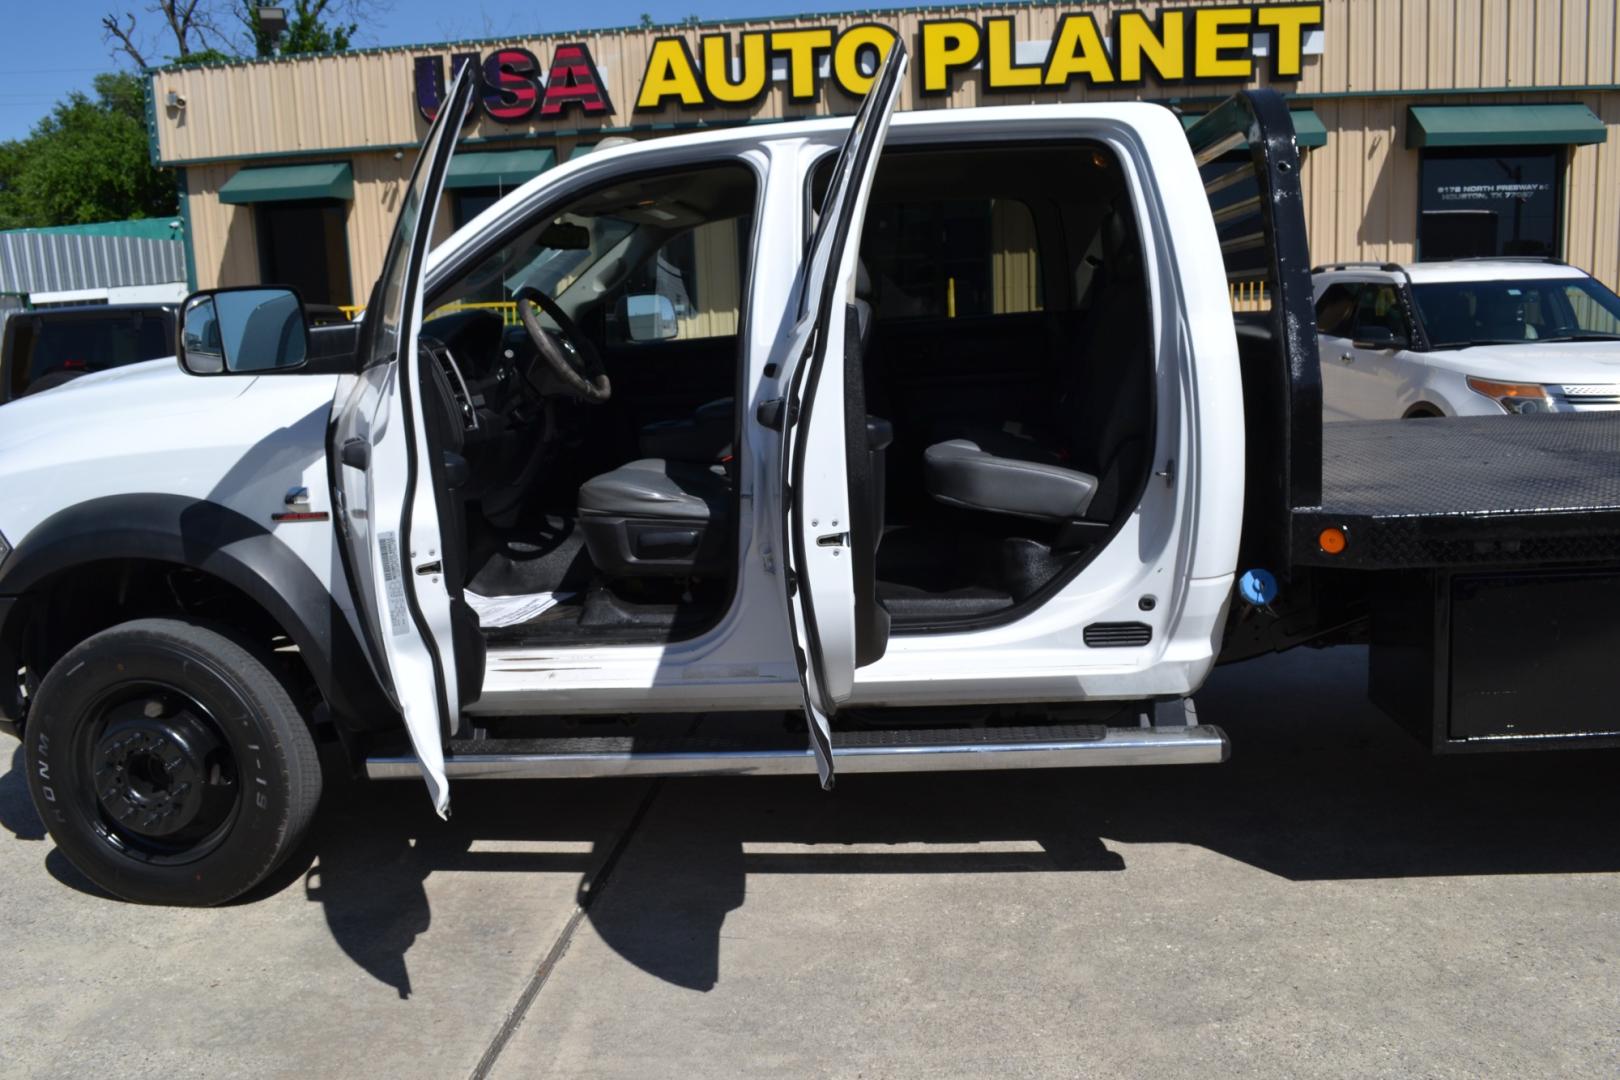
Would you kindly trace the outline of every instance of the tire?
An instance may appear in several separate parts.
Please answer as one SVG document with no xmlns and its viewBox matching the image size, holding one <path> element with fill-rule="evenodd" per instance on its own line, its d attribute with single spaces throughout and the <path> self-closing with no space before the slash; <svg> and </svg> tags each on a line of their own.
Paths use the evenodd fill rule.
<svg viewBox="0 0 1620 1080">
<path fill-rule="evenodd" d="M 287 691 L 257 652 L 219 628 L 183 619 L 156 618 L 131 621 L 96 634 L 71 650 L 46 673 L 23 730 L 31 798 L 59 849 L 92 882 L 120 898 L 143 903 L 210 907 L 233 899 L 263 880 L 297 846 L 313 818 L 321 787 L 321 772 L 312 735 Z"/>
</svg>

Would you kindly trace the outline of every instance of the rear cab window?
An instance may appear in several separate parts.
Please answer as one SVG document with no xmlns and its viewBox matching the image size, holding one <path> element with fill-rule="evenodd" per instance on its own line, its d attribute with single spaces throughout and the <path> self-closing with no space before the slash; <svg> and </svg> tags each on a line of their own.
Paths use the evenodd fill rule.
<svg viewBox="0 0 1620 1080">
<path fill-rule="evenodd" d="M 47 378 L 53 383 L 74 375 L 95 372 L 174 355 L 174 346 L 170 319 L 161 311 L 52 313 L 48 309 L 12 317 L 18 322 L 10 336 L 10 354 L 5 358 L 8 398 L 17 398 Z"/>
<path fill-rule="evenodd" d="M 951 319 L 1042 311 L 1043 307 L 1040 255 L 1033 215 L 1027 204 L 1013 199 L 987 197 L 972 199 L 873 201 L 866 219 L 862 250 L 869 278 L 874 315 L 881 320 L 912 317 Z"/>
</svg>

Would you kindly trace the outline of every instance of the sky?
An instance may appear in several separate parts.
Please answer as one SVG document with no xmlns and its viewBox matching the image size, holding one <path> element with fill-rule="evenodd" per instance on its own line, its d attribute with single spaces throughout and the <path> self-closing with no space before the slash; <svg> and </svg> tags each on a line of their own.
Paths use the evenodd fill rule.
<svg viewBox="0 0 1620 1080">
<path fill-rule="evenodd" d="M 674 22 L 695 15 L 705 20 L 836 11 L 888 3 L 856 0 L 590 0 L 577 4 L 554 0 L 371 0 L 382 14 L 358 33 L 356 46 L 425 44 L 464 38 L 504 37 L 636 24 L 644 12 L 658 22 Z M 128 61 L 112 53 L 101 26 L 101 17 L 110 12 L 134 12 L 138 27 L 151 27 L 152 56 L 160 56 L 157 16 L 145 10 L 153 0 L 0 0 L 0 137 L 0 141 L 24 137 L 55 103 L 76 88 L 89 93 L 95 73 L 129 68 Z"/>
</svg>

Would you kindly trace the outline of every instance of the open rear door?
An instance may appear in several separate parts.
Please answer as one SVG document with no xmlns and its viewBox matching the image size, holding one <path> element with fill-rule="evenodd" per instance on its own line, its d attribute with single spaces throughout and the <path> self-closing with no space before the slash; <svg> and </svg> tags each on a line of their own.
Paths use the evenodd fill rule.
<svg viewBox="0 0 1620 1080">
<path fill-rule="evenodd" d="M 378 680 L 401 711 L 437 811 L 447 817 L 450 797 L 443 766 L 443 745 L 455 726 L 464 687 L 459 687 L 452 627 L 458 586 L 445 572 L 449 556 L 439 508 L 443 466 L 434 456 L 419 398 L 423 382 L 417 341 L 422 320 L 423 268 L 448 165 L 476 83 L 472 65 L 463 65 L 426 137 L 405 194 L 381 274 L 364 313 L 358 349 L 360 373 L 340 381 L 334 403 L 329 449 L 346 570 Z"/>
<path fill-rule="evenodd" d="M 871 558 L 877 542 L 867 500 L 870 487 L 882 479 L 868 475 L 870 440 L 859 375 L 860 361 L 853 306 L 861 226 L 878 159 L 908 63 L 905 45 L 897 39 L 883 62 L 835 162 L 796 287 L 798 310 L 781 355 L 794 364 L 781 411 L 782 547 L 788 602 L 811 742 L 823 787 L 831 788 L 834 778 L 830 718 L 852 691 L 854 668 L 881 655 L 887 638 L 887 620 L 876 606 Z"/>
</svg>

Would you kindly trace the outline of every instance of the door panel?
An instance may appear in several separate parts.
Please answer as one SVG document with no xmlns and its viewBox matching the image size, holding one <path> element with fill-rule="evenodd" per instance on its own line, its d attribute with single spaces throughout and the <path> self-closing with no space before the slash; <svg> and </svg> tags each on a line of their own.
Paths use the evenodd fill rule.
<svg viewBox="0 0 1620 1080">
<path fill-rule="evenodd" d="M 1315 307 L 1319 340 L 1320 371 L 1323 394 L 1323 418 L 1327 421 L 1352 419 L 1349 403 L 1353 389 L 1349 367 L 1355 360 L 1348 335 L 1355 319 L 1357 299 L 1362 285 L 1354 282 L 1337 282 L 1328 286 L 1317 300 Z"/>
<path fill-rule="evenodd" d="M 863 467 L 867 444 L 865 411 L 857 358 L 846 355 L 862 221 L 880 151 L 908 61 L 904 44 L 896 39 L 854 119 L 849 136 L 839 154 L 794 291 L 798 315 L 779 344 L 777 355 L 792 365 L 783 411 L 782 466 L 783 517 L 779 536 L 791 624 L 800 669 L 809 733 L 823 787 L 831 787 L 834 779 L 830 718 L 852 691 L 858 649 L 858 597 L 873 583 L 855 581 L 856 546 L 872 539 L 857 536 L 851 516 L 851 464 Z"/>
<path fill-rule="evenodd" d="M 1364 347 L 1351 344 L 1350 349 L 1353 359 L 1344 365 L 1347 409 L 1353 417 L 1363 419 L 1390 419 L 1400 417 L 1401 380 L 1396 368 L 1394 348 Z M 1392 334 L 1403 349 L 1410 340 L 1410 331 L 1406 323 L 1397 288 L 1392 283 L 1364 284 L 1359 293 L 1356 320 L 1352 335 L 1352 341 L 1370 337 L 1376 332 Z"/>
<path fill-rule="evenodd" d="M 424 371 L 417 343 L 422 320 L 422 271 L 447 168 L 474 86 L 470 64 L 458 72 L 440 115 L 428 132 L 403 200 L 396 228 L 363 320 L 358 351 L 363 370 L 338 384 L 328 454 L 334 475 L 345 564 L 374 669 L 402 715 L 437 811 L 447 817 L 450 796 L 443 768 L 443 744 L 455 724 L 462 695 L 477 689 L 459 686 L 454 631 L 457 583 L 447 576 L 446 528 L 440 517 L 442 472 L 432 455 L 444 452 L 429 436 L 423 409 Z"/>
</svg>

